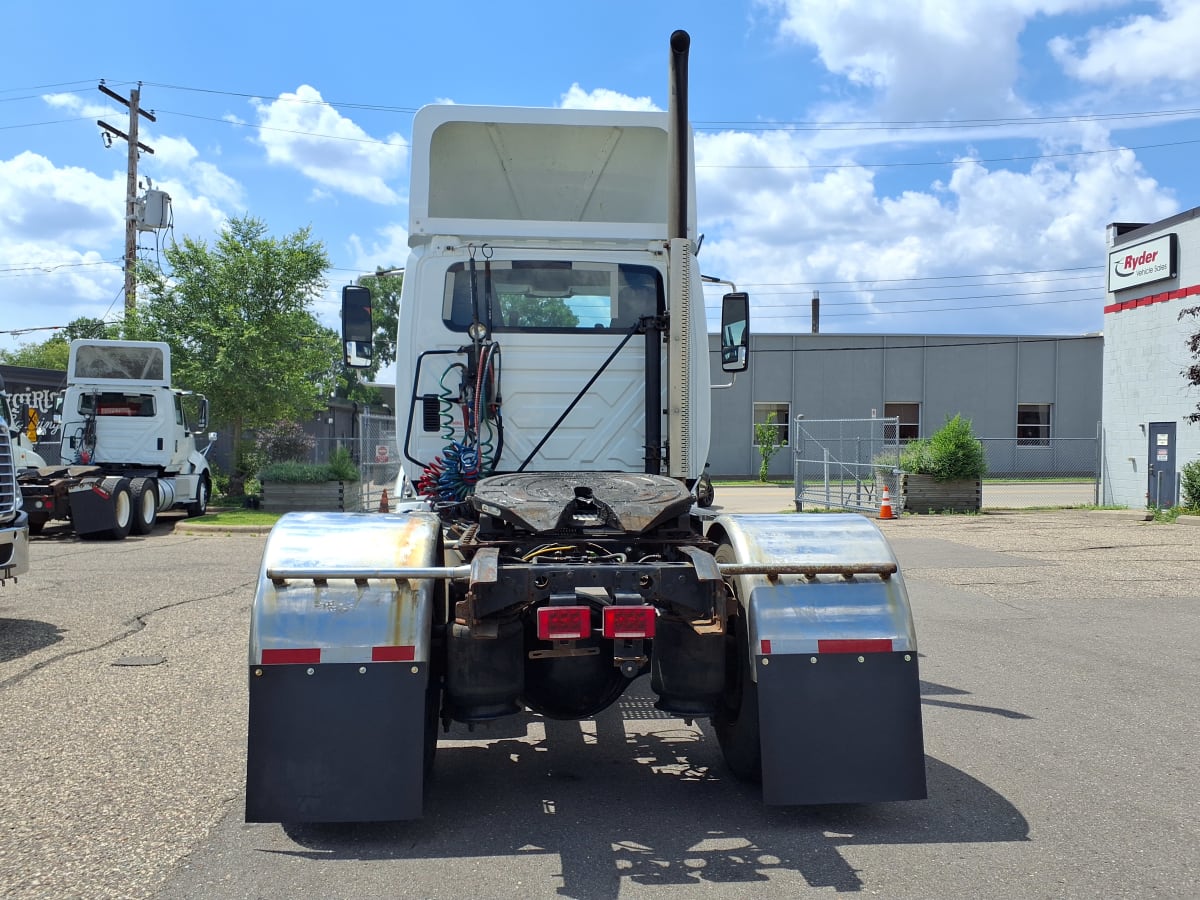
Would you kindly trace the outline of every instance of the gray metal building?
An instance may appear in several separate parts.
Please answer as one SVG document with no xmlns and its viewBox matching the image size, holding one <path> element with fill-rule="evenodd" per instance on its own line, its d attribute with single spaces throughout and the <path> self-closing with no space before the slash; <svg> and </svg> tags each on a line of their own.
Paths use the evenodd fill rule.
<svg viewBox="0 0 1200 900">
<path fill-rule="evenodd" d="M 1100 421 L 1104 339 L 1101 335 L 1061 336 L 795 334 L 751 334 L 751 368 L 728 388 L 713 389 L 713 431 L 710 455 L 711 472 L 716 476 L 749 477 L 757 473 L 762 458 L 754 442 L 754 425 L 772 413 L 783 441 L 799 414 L 810 420 L 899 417 L 901 439 L 929 436 L 955 413 L 970 419 L 979 438 L 1012 438 L 1001 458 L 989 458 L 990 470 L 1018 473 L 1047 471 L 1044 460 L 1056 438 L 1096 438 Z M 790 454 L 784 451 L 771 460 L 770 475 L 787 478 L 792 472 Z M 717 335 L 709 336 L 714 381 L 721 382 Z"/>
</svg>

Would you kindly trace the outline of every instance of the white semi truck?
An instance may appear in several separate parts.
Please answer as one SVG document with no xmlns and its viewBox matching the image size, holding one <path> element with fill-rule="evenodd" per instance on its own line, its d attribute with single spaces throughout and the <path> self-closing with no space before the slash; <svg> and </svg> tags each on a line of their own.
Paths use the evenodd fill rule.
<svg viewBox="0 0 1200 900">
<path fill-rule="evenodd" d="M 672 100 L 670 113 L 436 106 L 414 117 L 409 256 L 399 309 L 397 407 L 409 413 L 399 449 L 404 467 L 391 513 L 292 513 L 283 517 L 269 536 L 250 618 L 247 821 L 367 821 L 418 818 L 440 728 L 530 713 L 553 719 L 587 719 L 613 704 L 635 678 L 648 677 L 659 709 L 687 720 L 708 718 L 732 773 L 760 784 L 765 803 L 783 805 L 918 799 L 926 794 L 916 638 L 906 591 L 894 554 L 874 523 L 856 514 L 713 515 L 698 508 L 689 487 L 704 473 L 710 423 L 708 331 L 700 272 L 685 82 L 688 35 L 671 35 Z M 733 373 L 748 366 L 749 298 L 735 290 L 723 298 L 721 370 Z M 354 286 L 344 290 L 343 325 L 347 364 L 364 364 L 372 357 L 369 292 Z"/>
<path fill-rule="evenodd" d="M 17 442 L 20 432 L 9 404 L 2 379 L 0 379 L 0 587 L 28 570 L 28 518 L 23 509 L 22 497 L 17 478 L 18 469 Z"/>
<path fill-rule="evenodd" d="M 123 539 L 129 534 L 147 534 L 154 528 L 159 512 L 182 507 L 190 517 L 206 513 L 212 485 L 206 447 L 198 451 L 195 436 L 207 427 L 207 399 L 194 394 L 198 421 L 189 423 L 184 401 L 189 392 L 171 387 L 170 345 L 158 341 L 74 340 L 70 347 L 67 378 L 59 412 L 62 439 L 59 465 L 47 465 L 28 445 L 22 449 L 18 478 L 31 533 L 38 534 L 49 521 L 66 521 L 79 536 Z"/>
</svg>

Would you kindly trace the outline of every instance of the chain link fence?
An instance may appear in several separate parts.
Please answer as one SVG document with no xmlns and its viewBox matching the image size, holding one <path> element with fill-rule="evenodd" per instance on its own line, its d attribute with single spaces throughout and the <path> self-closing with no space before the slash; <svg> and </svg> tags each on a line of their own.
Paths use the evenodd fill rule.
<svg viewBox="0 0 1200 900">
<path fill-rule="evenodd" d="M 813 420 L 796 417 L 792 443 L 796 508 L 847 509 L 877 514 L 885 485 L 895 514 L 903 511 L 904 499 L 900 486 L 900 424 L 896 418 Z M 983 506 L 995 508 L 1066 507 L 1098 504 L 1101 446 L 1099 437 L 1089 438 L 981 438 L 989 468 L 983 482 Z"/>
<path fill-rule="evenodd" d="M 1101 443 L 1098 437 L 1088 438 L 981 438 L 987 461 L 988 469 L 983 486 L 983 502 L 986 507 L 1080 506 L 1098 504 L 1101 463 Z"/>
<path fill-rule="evenodd" d="M 389 501 L 396 499 L 396 484 L 400 471 L 396 430 L 396 420 L 393 415 L 374 412 L 367 407 L 356 416 L 353 436 L 332 438 L 318 438 L 313 449 L 313 463 L 326 463 L 336 448 L 343 447 L 349 451 L 361 474 L 362 509 L 370 511 L 379 509 L 384 491 L 388 491 Z"/>
</svg>

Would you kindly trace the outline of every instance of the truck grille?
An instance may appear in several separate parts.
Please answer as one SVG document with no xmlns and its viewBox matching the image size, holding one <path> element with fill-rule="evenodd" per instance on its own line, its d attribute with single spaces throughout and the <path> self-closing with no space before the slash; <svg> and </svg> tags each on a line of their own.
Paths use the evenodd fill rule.
<svg viewBox="0 0 1200 900">
<path fill-rule="evenodd" d="M 12 447 L 10 434 L 7 423 L 0 417 L 0 516 L 6 517 L 10 514 L 19 510 L 22 504 L 22 500 L 16 479 L 15 459 Z"/>
</svg>

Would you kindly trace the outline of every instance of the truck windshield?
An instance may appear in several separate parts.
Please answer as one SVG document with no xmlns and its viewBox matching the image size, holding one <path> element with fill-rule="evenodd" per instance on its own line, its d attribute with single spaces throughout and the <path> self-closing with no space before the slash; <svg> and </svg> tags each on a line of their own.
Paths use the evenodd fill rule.
<svg viewBox="0 0 1200 900">
<path fill-rule="evenodd" d="M 626 332 L 643 317 L 657 315 L 664 307 L 661 275 L 654 267 L 591 262 L 520 261 L 491 260 L 489 278 L 484 263 L 477 260 L 475 275 L 476 290 L 473 297 L 469 264 L 456 262 L 446 273 L 443 316 L 446 326 L 455 331 L 466 331 L 473 321 L 484 322 L 493 332 Z"/>
</svg>

